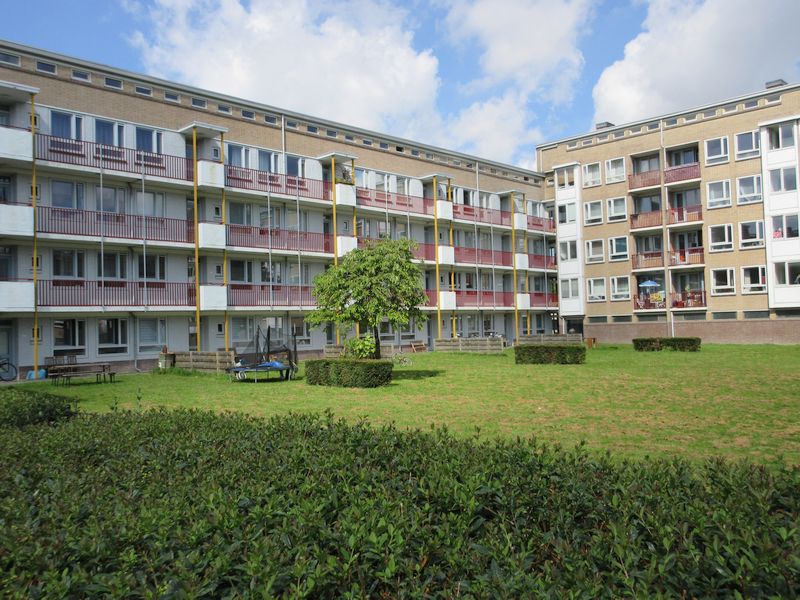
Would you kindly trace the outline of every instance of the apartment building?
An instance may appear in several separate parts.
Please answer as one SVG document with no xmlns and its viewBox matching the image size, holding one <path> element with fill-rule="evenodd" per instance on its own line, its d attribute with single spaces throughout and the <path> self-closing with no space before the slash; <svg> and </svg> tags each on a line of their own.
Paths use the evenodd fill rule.
<svg viewBox="0 0 800 600">
<path fill-rule="evenodd" d="M 546 175 L 545 198 L 556 204 L 560 311 L 563 327 L 605 341 L 630 341 L 632 337 L 694 335 L 713 342 L 800 342 L 800 239 L 798 231 L 800 204 L 797 187 L 800 86 L 778 81 L 768 83 L 765 89 L 739 98 L 619 126 L 600 122 L 592 132 L 539 146 L 537 151 L 538 165 Z"/>
<path fill-rule="evenodd" d="M 501 335 L 512 342 L 520 334 L 552 331 L 558 322 L 556 246 L 553 200 L 545 201 L 544 179 L 539 173 L 399 138 L 7 42 L 0 42 L 0 357 L 9 357 L 24 373 L 48 357 L 75 356 L 77 361 L 114 361 L 137 368 L 150 367 L 161 349 L 245 350 L 258 327 L 272 326 L 273 338 L 295 334 L 301 350 L 313 353 L 337 338 L 334 329 L 310 330 L 303 317 L 314 308 L 313 278 L 352 249 L 383 236 L 414 239 L 431 318 L 423 327 L 394 332 L 387 323 L 380 331 L 383 343 L 405 344 L 439 337 Z"/>
</svg>

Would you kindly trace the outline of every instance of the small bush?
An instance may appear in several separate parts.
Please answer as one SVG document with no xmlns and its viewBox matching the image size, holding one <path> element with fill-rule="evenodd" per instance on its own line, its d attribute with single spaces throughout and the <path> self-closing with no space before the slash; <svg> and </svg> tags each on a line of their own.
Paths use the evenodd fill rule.
<svg viewBox="0 0 800 600">
<path fill-rule="evenodd" d="M 386 385 L 391 381 L 393 365 L 391 361 L 383 360 L 343 359 L 328 359 L 310 360 L 305 362 L 307 383 L 311 385 L 324 385 L 340 387 L 351 387 L 368 388 Z"/>
<path fill-rule="evenodd" d="M 699 337 L 679 337 L 669 338 L 664 337 L 660 338 L 636 338 L 632 340 L 635 351 L 660 351 L 667 348 L 676 351 L 688 351 L 695 352 L 700 350 L 701 340 Z"/>
<path fill-rule="evenodd" d="M 662 350 L 661 342 L 662 338 L 635 338 L 632 340 L 635 351 L 658 351 Z"/>
<path fill-rule="evenodd" d="M 516 364 L 580 364 L 585 363 L 586 351 L 585 345 L 581 344 L 580 345 L 574 344 L 570 345 L 562 344 L 527 344 L 514 347 L 515 359 Z"/>
<path fill-rule="evenodd" d="M 0 390 L 0 427 L 21 427 L 41 423 L 52 423 L 70 418 L 76 414 L 74 406 L 75 400 L 37 390 L 23 390 L 12 388 Z"/>
<path fill-rule="evenodd" d="M 376 348 L 375 339 L 370 335 L 362 337 L 350 338 L 345 343 L 345 356 L 350 358 L 365 359 L 371 358 L 374 356 Z"/>
</svg>

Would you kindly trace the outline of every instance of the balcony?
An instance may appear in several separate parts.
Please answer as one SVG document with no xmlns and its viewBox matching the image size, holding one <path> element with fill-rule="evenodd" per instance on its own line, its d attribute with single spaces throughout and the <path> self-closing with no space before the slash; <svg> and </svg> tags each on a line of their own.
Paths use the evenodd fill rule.
<svg viewBox="0 0 800 600">
<path fill-rule="evenodd" d="M 388 209 L 424 215 L 433 215 L 433 199 L 426 198 L 376 190 L 360 187 L 356 187 L 356 201 L 359 206 L 372 207 L 386 210 Z"/>
<path fill-rule="evenodd" d="M 527 225 L 529 230 L 548 232 L 555 232 L 555 220 L 545 217 L 527 215 Z"/>
<path fill-rule="evenodd" d="M 231 165 L 225 165 L 225 180 L 228 187 L 258 192 L 279 194 L 289 196 L 331 201 L 332 195 L 330 182 L 252 169 Z"/>
<path fill-rule="evenodd" d="M 631 189 L 654 187 L 661 185 L 661 172 L 658 170 L 649 171 L 635 174 L 628 175 L 628 188 Z"/>
<path fill-rule="evenodd" d="M 554 308 L 558 307 L 559 301 L 558 294 L 551 292 L 530 292 L 530 304 L 531 308 Z"/>
<path fill-rule="evenodd" d="M 706 307 L 706 294 L 705 290 L 695 290 L 691 291 L 677 292 L 671 294 L 671 307 L 676 309 L 687 308 L 702 308 Z"/>
<path fill-rule="evenodd" d="M 119 213 L 88 211 L 77 209 L 41 206 L 37 208 L 37 231 L 41 233 L 60 234 L 75 236 L 87 236 L 163 242 L 179 242 L 192 243 L 194 239 L 193 223 L 182 219 L 134 215 Z"/>
<path fill-rule="evenodd" d="M 633 214 L 630 217 L 630 225 L 631 229 L 657 227 L 662 225 L 662 212 L 660 211 L 652 211 L 643 213 Z"/>
<path fill-rule="evenodd" d="M 331 234 L 301 231 L 233 224 L 227 224 L 227 246 L 233 246 L 292 251 L 303 251 L 323 253 L 333 253 L 333 238 Z"/>
<path fill-rule="evenodd" d="M 0 281 L 0 311 L 32 311 L 34 306 L 34 284 L 32 280 L 18 280 L 4 279 Z"/>
<path fill-rule="evenodd" d="M 463 290 L 455 290 L 456 307 L 514 307 L 514 292 Z"/>
<path fill-rule="evenodd" d="M 40 307 L 72 307 L 76 308 L 125 307 L 187 307 L 195 305 L 195 283 L 187 282 L 144 281 L 110 280 L 52 279 L 37 281 L 38 301 Z"/>
<path fill-rule="evenodd" d="M 479 264 L 499 266 L 512 266 L 512 253 L 507 251 L 478 249 L 469 247 L 454 246 L 454 252 L 455 262 L 460 263 Z"/>
<path fill-rule="evenodd" d="M 437 245 L 428 243 L 416 242 L 416 248 L 412 250 L 414 257 L 419 260 L 424 260 L 434 262 L 436 259 L 436 251 Z M 384 238 L 370 238 L 359 237 L 357 244 L 359 248 L 364 248 L 370 243 L 375 243 Z"/>
<path fill-rule="evenodd" d="M 512 212 L 493 209 L 453 203 L 452 206 L 454 219 L 460 219 L 489 224 L 512 227 Z"/>
<path fill-rule="evenodd" d="M 657 293 L 638 295 L 634 295 L 633 299 L 634 305 L 634 310 L 666 310 L 666 301 L 662 292 L 657 292 Z"/>
<path fill-rule="evenodd" d="M 255 307 L 284 306 L 288 307 L 303 306 L 314 306 L 316 302 L 312 294 L 312 286 L 307 285 L 253 284 L 231 283 L 228 287 L 228 305 L 236 307 Z"/>
<path fill-rule="evenodd" d="M 652 269 L 663 268 L 664 264 L 662 251 L 657 251 L 655 252 L 644 252 L 633 254 L 631 258 L 632 262 L 632 269 Z"/>
<path fill-rule="evenodd" d="M 13 127 L 7 126 L 0 126 L 0 159 L 4 159 L 24 162 L 28 163 L 32 161 L 32 155 L 31 132 L 27 129 Z"/>
<path fill-rule="evenodd" d="M 698 205 L 685 207 L 675 208 L 669 208 L 669 217 L 668 224 L 672 225 L 696 222 L 702 221 L 703 217 L 702 210 L 702 206 Z"/>
<path fill-rule="evenodd" d="M 696 179 L 700 179 L 700 167 L 699 163 L 691 163 L 693 164 L 682 165 L 673 167 L 669 167 L 664 170 L 664 180 L 665 184 L 669 184 Z"/>
<path fill-rule="evenodd" d="M 528 269 L 555 269 L 557 268 L 555 256 L 538 254 L 528 254 Z"/>
<path fill-rule="evenodd" d="M 182 157 L 155 153 L 132 149 L 58 137 L 42 134 L 36 134 L 36 155 L 38 160 L 47 161 L 75 166 L 86 167 L 126 173 L 138 176 L 144 175 L 184 181 L 191 181 L 193 177 L 192 161 Z"/>
<path fill-rule="evenodd" d="M 694 248 L 689 248 L 670 251 L 670 266 L 700 265 L 704 264 L 704 249 L 701 247 L 692 247 Z"/>
<path fill-rule="evenodd" d="M 437 293 L 435 289 L 433 290 L 424 290 L 427 297 L 427 302 L 426 306 L 430 306 L 433 307 L 437 306 Z"/>
</svg>

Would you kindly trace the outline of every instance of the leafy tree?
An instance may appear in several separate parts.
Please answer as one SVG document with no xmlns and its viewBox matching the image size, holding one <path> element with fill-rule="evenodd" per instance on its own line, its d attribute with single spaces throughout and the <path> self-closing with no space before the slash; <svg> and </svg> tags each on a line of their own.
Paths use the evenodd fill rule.
<svg viewBox="0 0 800 600">
<path fill-rule="evenodd" d="M 382 239 L 363 248 L 353 250 L 344 256 L 337 266 L 333 266 L 315 278 L 313 294 L 316 298 L 318 308 L 305 317 L 311 326 L 319 327 L 330 321 L 343 325 L 351 326 L 357 323 L 367 323 L 375 340 L 379 340 L 379 325 L 385 318 L 395 327 L 405 327 L 414 318 L 418 327 L 427 320 L 427 315 L 418 308 L 428 301 L 422 283 L 421 271 L 413 261 L 414 242 L 406 239 L 396 240 Z M 380 344 L 376 342 L 374 358 L 380 358 Z"/>
</svg>

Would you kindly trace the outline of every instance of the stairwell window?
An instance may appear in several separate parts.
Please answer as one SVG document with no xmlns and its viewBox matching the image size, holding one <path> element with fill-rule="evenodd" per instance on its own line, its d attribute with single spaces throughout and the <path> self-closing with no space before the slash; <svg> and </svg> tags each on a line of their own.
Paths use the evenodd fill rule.
<svg viewBox="0 0 800 600">
<path fill-rule="evenodd" d="M 793 123 L 781 123 L 783 124 L 774 125 L 767 128 L 768 140 L 770 150 L 774 150 L 791 147 L 795 147 L 794 130 Z"/>
<path fill-rule="evenodd" d="M 569 261 L 577 259 L 577 241 L 566 241 L 559 243 L 559 257 L 560 261 Z"/>
<path fill-rule="evenodd" d="M 558 206 L 558 224 L 568 224 L 576 222 L 576 203 L 569 203 L 564 205 Z"/>
<path fill-rule="evenodd" d="M 776 284 L 779 285 L 785 285 L 800 286 L 800 262 L 779 262 L 774 265 L 775 270 Z"/>
<path fill-rule="evenodd" d="M 771 192 L 776 193 L 794 191 L 797 189 L 797 176 L 795 167 L 783 167 L 785 168 L 774 169 L 769 171 L 770 183 Z"/>
<path fill-rule="evenodd" d="M 737 179 L 737 198 L 738 204 L 748 204 L 762 201 L 762 186 L 761 175 L 744 176 Z"/>
<path fill-rule="evenodd" d="M 800 237 L 800 230 L 798 227 L 798 222 L 799 218 L 798 214 L 786 214 L 786 215 L 772 216 L 773 235 L 773 239 L 788 238 L 796 238 Z"/>
<path fill-rule="evenodd" d="M 570 279 L 564 279 L 560 280 L 561 299 L 575 299 L 579 298 L 579 280 L 575 277 Z"/>
<path fill-rule="evenodd" d="M 706 165 L 720 164 L 729 161 L 728 139 L 726 135 L 723 137 L 709 139 L 705 141 L 705 159 Z"/>
</svg>

